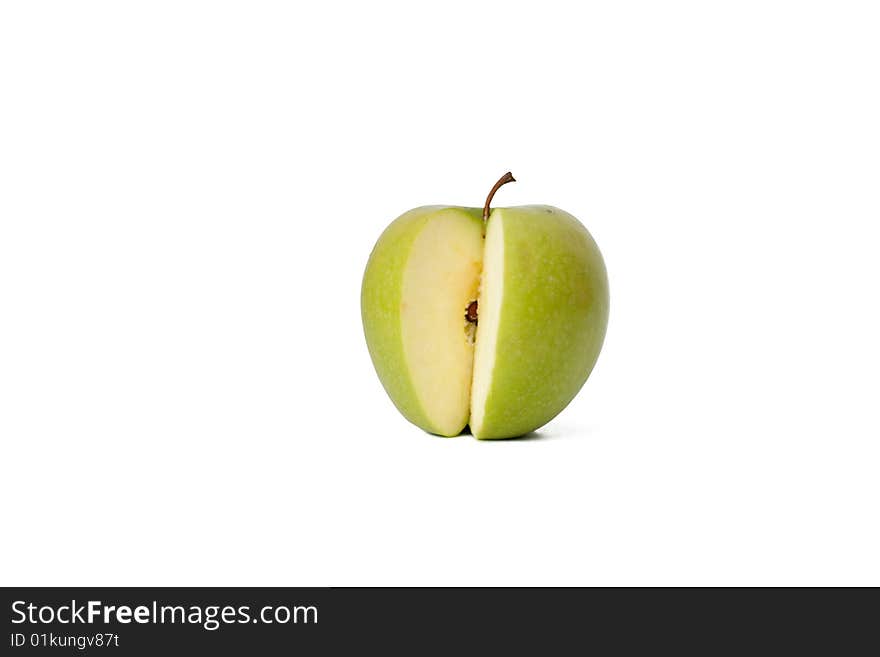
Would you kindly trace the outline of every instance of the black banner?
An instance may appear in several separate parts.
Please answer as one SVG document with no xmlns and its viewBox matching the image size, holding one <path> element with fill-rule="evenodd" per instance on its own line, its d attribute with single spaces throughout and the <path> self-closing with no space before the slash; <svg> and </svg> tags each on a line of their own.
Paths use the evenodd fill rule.
<svg viewBox="0 0 880 657">
<path fill-rule="evenodd" d="M 599 648 L 606 652 L 628 653 L 651 648 L 710 652 L 733 648 L 755 652 L 790 651 L 796 644 L 835 654 L 852 654 L 878 642 L 868 632 L 877 618 L 878 594 L 871 589 L 419 589 L 222 588 L 2 588 L 4 626 L 3 655 L 52 654 L 169 655 L 208 651 L 254 654 L 274 653 L 331 654 L 364 650 L 393 649 L 416 655 L 440 649 L 469 653 L 478 650 L 492 654 L 511 649 L 546 654 L 574 653 Z"/>
</svg>

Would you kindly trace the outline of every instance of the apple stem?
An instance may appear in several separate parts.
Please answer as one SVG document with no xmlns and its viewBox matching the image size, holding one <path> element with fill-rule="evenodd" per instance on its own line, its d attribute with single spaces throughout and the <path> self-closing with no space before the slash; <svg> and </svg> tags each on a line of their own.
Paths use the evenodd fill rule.
<svg viewBox="0 0 880 657">
<path fill-rule="evenodd" d="M 500 187 L 510 182 L 516 182 L 511 172 L 507 172 L 497 181 L 490 191 L 483 207 L 483 221 L 488 221 L 490 210 L 490 204 L 495 194 Z"/>
</svg>

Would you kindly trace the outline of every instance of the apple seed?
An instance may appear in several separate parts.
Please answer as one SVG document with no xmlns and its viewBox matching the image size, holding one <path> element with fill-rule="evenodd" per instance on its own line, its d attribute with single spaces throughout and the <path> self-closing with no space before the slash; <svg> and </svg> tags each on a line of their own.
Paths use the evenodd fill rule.
<svg viewBox="0 0 880 657">
<path fill-rule="evenodd" d="M 465 317 L 468 322 L 473 324 L 477 324 L 478 320 L 478 302 L 475 300 L 468 305 L 466 310 Z"/>
</svg>

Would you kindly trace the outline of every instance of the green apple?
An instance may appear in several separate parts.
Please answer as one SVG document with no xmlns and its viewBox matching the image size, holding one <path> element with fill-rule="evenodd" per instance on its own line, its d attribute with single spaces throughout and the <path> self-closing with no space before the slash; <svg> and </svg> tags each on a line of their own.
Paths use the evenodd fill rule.
<svg viewBox="0 0 880 657">
<path fill-rule="evenodd" d="M 553 207 L 540 205 L 489 209 L 496 190 L 514 178 L 508 173 L 494 185 L 482 209 L 450 206 L 430 206 L 413 209 L 396 219 L 379 238 L 367 263 L 362 286 L 361 307 L 366 340 L 377 374 L 390 397 L 405 418 L 428 432 L 444 436 L 459 435 L 467 425 L 477 439 L 518 437 L 542 426 L 564 409 L 582 387 L 598 358 L 606 330 L 609 307 L 606 269 L 598 247 L 585 227 L 572 215 Z"/>
</svg>

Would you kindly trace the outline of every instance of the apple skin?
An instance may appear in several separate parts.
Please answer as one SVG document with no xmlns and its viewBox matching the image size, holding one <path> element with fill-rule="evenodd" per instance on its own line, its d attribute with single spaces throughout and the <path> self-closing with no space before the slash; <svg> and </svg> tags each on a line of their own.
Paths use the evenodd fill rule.
<svg viewBox="0 0 880 657">
<path fill-rule="evenodd" d="M 430 419 L 419 399 L 405 356 L 401 311 L 404 287 L 404 276 L 413 245 L 429 221 L 460 221 L 471 225 L 479 236 L 484 232 L 481 210 L 451 206 L 424 206 L 408 211 L 393 221 L 380 236 L 369 258 L 362 283 L 361 300 L 362 321 L 367 345 L 378 376 L 389 397 L 404 417 L 424 430 L 437 435 L 452 436 L 460 434 L 467 421 L 466 413 L 458 424 L 450 427 L 441 426 Z"/>
<path fill-rule="evenodd" d="M 606 269 L 600 251 L 587 229 L 572 215 L 551 206 L 524 206 L 494 209 L 488 221 L 504 220 L 504 286 L 499 321 L 494 368 L 486 400 L 482 426 L 473 434 L 478 438 L 506 438 L 524 435 L 544 425 L 565 408 L 581 388 L 595 365 L 604 340 L 609 312 L 609 295 Z"/>
</svg>

